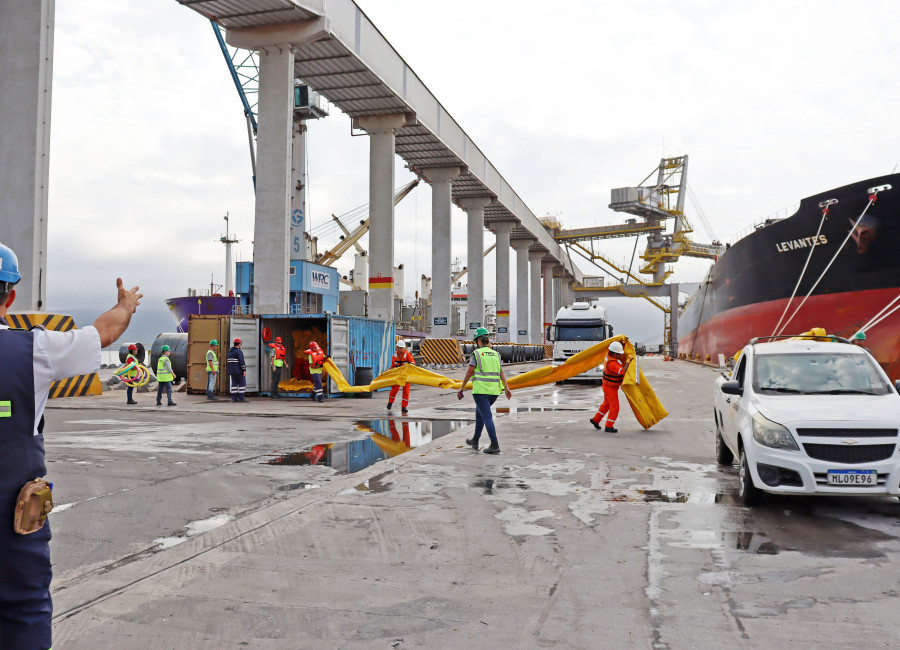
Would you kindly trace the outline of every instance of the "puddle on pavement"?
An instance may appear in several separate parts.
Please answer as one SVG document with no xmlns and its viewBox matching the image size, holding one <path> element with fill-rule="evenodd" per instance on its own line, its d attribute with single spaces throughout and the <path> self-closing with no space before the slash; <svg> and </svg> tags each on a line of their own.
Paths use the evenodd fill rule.
<svg viewBox="0 0 900 650">
<path fill-rule="evenodd" d="M 393 473 L 393 469 L 391 471 L 376 475 L 365 481 L 353 487 L 353 490 L 360 492 L 375 493 L 381 493 L 389 491 L 393 482 L 385 480 L 388 475 Z"/>
<path fill-rule="evenodd" d="M 154 543 L 158 544 L 155 550 L 161 550 L 172 547 L 184 542 L 189 538 L 210 531 L 234 520 L 235 516 L 224 514 L 219 514 L 207 519 L 199 520 L 188 523 L 185 527 L 186 531 L 183 535 L 177 536 L 160 538 L 154 539 Z"/>
<path fill-rule="evenodd" d="M 589 409 L 581 409 L 574 407 L 527 407 L 512 406 L 508 407 L 496 407 L 495 414 L 504 414 L 528 412 L 537 412 L 566 411 L 573 412 Z M 466 412 L 475 413 L 474 407 L 444 407 L 435 407 L 435 410 L 446 411 Z"/>
<path fill-rule="evenodd" d="M 587 409 L 582 409 L 562 407 L 514 407 L 500 407 L 496 408 L 496 413 L 501 414 L 528 412 L 538 412 L 561 411 L 569 411 L 585 410 Z"/>
<path fill-rule="evenodd" d="M 262 464 L 290 466 L 321 465 L 330 467 L 340 474 L 352 474 L 368 467 L 379 461 L 393 457 L 432 441 L 470 424 L 468 420 L 414 420 L 405 418 L 364 420 L 356 422 L 356 430 L 369 433 L 364 437 L 356 440 L 317 444 L 299 451 L 267 455 Z"/>
<path fill-rule="evenodd" d="M 525 482 L 511 477 L 486 478 L 482 477 L 474 480 L 468 485 L 481 489 L 485 495 L 494 494 L 494 490 L 528 490 L 532 488 Z"/>
<path fill-rule="evenodd" d="M 277 486 L 275 489 L 278 491 L 289 491 L 311 489 L 316 489 L 320 487 L 319 485 L 310 483 L 302 482 L 298 482 Z"/>
</svg>

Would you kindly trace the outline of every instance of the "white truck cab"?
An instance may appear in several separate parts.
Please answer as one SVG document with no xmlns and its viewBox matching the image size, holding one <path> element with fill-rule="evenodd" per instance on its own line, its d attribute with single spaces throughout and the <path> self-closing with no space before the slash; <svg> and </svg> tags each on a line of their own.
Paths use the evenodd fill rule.
<svg viewBox="0 0 900 650">
<path fill-rule="evenodd" d="M 613 327 L 609 325 L 607 311 L 597 299 L 589 302 L 576 302 L 572 305 L 561 307 L 558 312 L 554 324 L 548 328 L 547 339 L 553 342 L 553 360 L 558 363 L 565 362 L 569 357 L 613 336 Z M 602 379 L 604 366 L 600 365 L 578 376 L 579 378 Z"/>
</svg>

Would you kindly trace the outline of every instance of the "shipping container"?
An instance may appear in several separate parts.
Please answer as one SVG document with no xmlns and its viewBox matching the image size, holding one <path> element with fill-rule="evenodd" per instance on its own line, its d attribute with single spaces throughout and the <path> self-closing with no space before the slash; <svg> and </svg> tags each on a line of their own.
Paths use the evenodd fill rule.
<svg viewBox="0 0 900 650">
<path fill-rule="evenodd" d="M 190 315 L 188 327 L 187 365 L 188 391 L 193 394 L 205 394 L 207 383 L 206 354 L 209 349 L 209 341 L 214 339 L 218 341 L 219 374 L 216 383 L 216 393 L 222 395 L 230 395 L 230 382 L 227 372 L 227 355 L 234 338 L 241 338 L 247 373 L 247 394 L 259 393 L 259 320 L 255 317 L 238 317 L 223 315 Z"/>
<path fill-rule="evenodd" d="M 230 336 L 223 352 L 223 362 L 221 368 L 226 384 L 225 392 L 230 394 L 230 381 L 227 376 L 226 363 L 227 352 L 232 345 L 235 338 L 240 338 L 242 342 L 241 349 L 243 353 L 246 367 L 246 394 L 255 394 L 259 393 L 260 367 L 260 330 L 259 319 L 255 317 L 231 317 L 230 322 Z"/>
<path fill-rule="evenodd" d="M 194 394 L 205 394 L 207 385 L 206 356 L 209 349 L 209 342 L 214 339 L 219 342 L 218 355 L 220 371 L 216 383 L 216 392 L 224 394 L 229 392 L 228 380 L 225 371 L 225 365 L 227 357 L 230 315 L 205 315 L 191 314 L 188 319 L 188 339 L 187 356 L 188 392 Z"/>
<path fill-rule="evenodd" d="M 371 368 L 374 377 L 390 367 L 395 341 L 395 323 L 364 318 L 333 315 L 298 314 L 294 315 L 262 315 L 259 322 L 261 341 L 259 360 L 260 375 L 259 392 L 270 396 L 272 388 L 271 362 L 267 344 L 280 337 L 286 349 L 286 370 L 282 369 L 281 380 L 296 379 L 310 381 L 308 358 L 304 352 L 312 341 L 316 341 L 332 360 L 350 384 L 354 384 L 357 368 Z M 340 395 L 333 382 L 329 380 L 324 385 L 326 396 Z M 281 393 L 287 396 L 309 397 L 310 392 Z"/>
</svg>

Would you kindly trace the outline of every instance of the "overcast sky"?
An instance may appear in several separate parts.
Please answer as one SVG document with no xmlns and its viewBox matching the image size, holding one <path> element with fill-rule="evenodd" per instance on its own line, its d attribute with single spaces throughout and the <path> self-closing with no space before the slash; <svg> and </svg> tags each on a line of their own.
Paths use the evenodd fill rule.
<svg viewBox="0 0 900 650">
<path fill-rule="evenodd" d="M 358 0 L 358 4 L 537 215 L 559 214 L 566 228 L 621 222 L 622 216 L 608 209 L 611 188 L 637 184 L 666 156 L 690 154 L 689 182 L 717 236 L 725 241 L 762 217 L 796 204 L 804 196 L 892 171 L 900 159 L 899 91 L 894 80 L 899 46 L 889 26 L 898 24 L 900 2 L 729 2 L 701 1 L 591 2 Z M 57 0 L 56 13 L 49 219 L 49 308 L 108 307 L 116 275 L 143 286 L 146 306 L 161 310 L 165 298 L 224 281 L 224 250 L 218 240 L 227 211 L 241 240 L 237 258 L 250 260 L 254 203 L 246 132 L 241 106 L 208 21 L 173 0 Z M 350 136 L 349 119 L 335 109 L 331 117 L 310 125 L 309 216 L 313 227 L 368 201 L 368 139 Z M 424 183 L 397 208 L 396 261 L 406 264 L 406 293 L 411 296 L 422 273 L 430 274 L 430 189 Z M 678 264 L 674 280 L 699 281 L 708 263 L 686 259 Z M 453 256 L 465 256 L 465 216 L 454 207 Z M 603 246 L 611 257 L 628 263 L 635 241 L 618 239 Z M 710 239 L 690 201 L 687 207 L 698 242 Z M 486 297 L 493 298 L 493 253 L 486 261 Z M 661 331 L 662 316 L 650 309 L 650 332 Z M 397 159 L 397 184 L 413 178 Z M 350 255 L 337 266 L 344 274 L 353 262 Z"/>
</svg>

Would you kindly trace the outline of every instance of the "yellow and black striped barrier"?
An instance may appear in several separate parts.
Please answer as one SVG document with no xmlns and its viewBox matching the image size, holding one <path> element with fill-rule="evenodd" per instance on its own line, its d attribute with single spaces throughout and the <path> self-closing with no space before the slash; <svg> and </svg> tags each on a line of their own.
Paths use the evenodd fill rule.
<svg viewBox="0 0 900 650">
<path fill-rule="evenodd" d="M 38 326 L 42 326 L 48 330 L 65 332 L 76 328 L 72 317 L 67 315 L 43 313 L 21 313 L 17 314 L 7 314 L 6 319 L 10 327 L 16 329 L 31 329 Z M 102 385 L 96 372 L 86 375 L 80 375 L 53 382 L 49 394 L 50 398 L 83 396 L 88 395 L 102 395 Z"/>
<path fill-rule="evenodd" d="M 458 339 L 431 339 L 423 339 L 420 344 L 420 353 L 425 363 L 432 364 L 460 364 L 464 362 Z"/>
<path fill-rule="evenodd" d="M 58 314 L 40 313 L 33 313 L 31 314 L 7 314 L 6 318 L 10 327 L 16 329 L 31 329 L 38 326 L 42 326 L 48 330 L 65 332 L 76 328 L 71 316 Z"/>
</svg>

